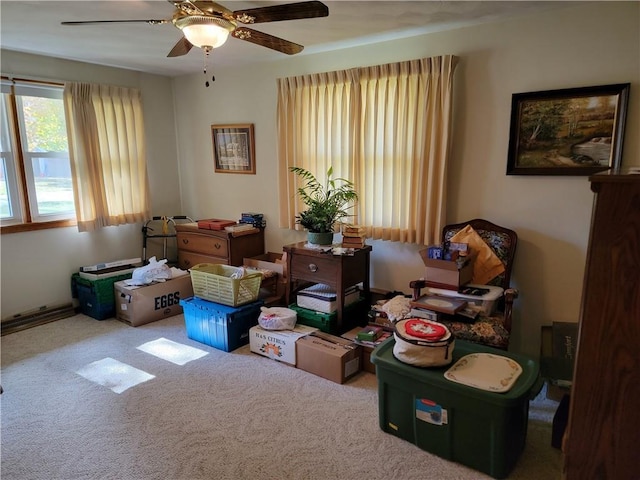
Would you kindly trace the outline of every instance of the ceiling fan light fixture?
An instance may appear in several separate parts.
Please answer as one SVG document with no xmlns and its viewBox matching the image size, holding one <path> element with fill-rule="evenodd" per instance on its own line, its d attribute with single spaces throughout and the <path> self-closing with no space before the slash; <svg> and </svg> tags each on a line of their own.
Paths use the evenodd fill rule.
<svg viewBox="0 0 640 480">
<path fill-rule="evenodd" d="M 183 17 L 175 21 L 176 26 L 181 29 L 186 39 L 193 45 L 200 48 L 217 48 L 224 44 L 228 38 L 230 31 L 236 26 L 225 20 L 214 17 L 200 16 L 195 16 Z"/>
</svg>

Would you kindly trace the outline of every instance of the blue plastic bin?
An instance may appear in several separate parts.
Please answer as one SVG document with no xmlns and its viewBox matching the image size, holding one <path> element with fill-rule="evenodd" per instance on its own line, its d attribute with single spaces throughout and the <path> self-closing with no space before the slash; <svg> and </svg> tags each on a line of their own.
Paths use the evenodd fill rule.
<svg viewBox="0 0 640 480">
<path fill-rule="evenodd" d="M 249 329 L 253 326 L 257 325 L 263 301 L 259 300 L 239 307 L 232 307 L 205 300 L 197 297 L 192 297 L 185 299 L 181 299 L 179 304 L 183 307 L 187 336 L 191 339 L 224 351 L 229 352 L 249 343 Z"/>
</svg>

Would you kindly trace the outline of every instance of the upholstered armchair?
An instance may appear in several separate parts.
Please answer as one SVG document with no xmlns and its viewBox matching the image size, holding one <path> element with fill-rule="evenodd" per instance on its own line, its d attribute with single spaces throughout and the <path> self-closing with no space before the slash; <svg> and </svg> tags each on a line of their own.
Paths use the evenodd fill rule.
<svg viewBox="0 0 640 480">
<path fill-rule="evenodd" d="M 450 330 L 455 337 L 505 350 L 508 349 L 511 332 L 513 301 L 518 295 L 518 290 L 510 288 L 510 280 L 517 242 L 517 236 L 516 232 L 483 219 L 474 219 L 469 221 L 445 226 L 442 233 L 442 242 L 450 241 L 453 236 L 469 224 L 504 265 L 504 271 L 485 284 L 502 287 L 504 291 L 503 297 L 499 299 L 495 313 L 490 316 L 480 316 L 472 323 L 453 321 L 442 321 Z M 409 282 L 413 292 L 413 300 L 420 298 L 421 289 L 430 286 L 426 280 L 421 279 Z"/>
</svg>

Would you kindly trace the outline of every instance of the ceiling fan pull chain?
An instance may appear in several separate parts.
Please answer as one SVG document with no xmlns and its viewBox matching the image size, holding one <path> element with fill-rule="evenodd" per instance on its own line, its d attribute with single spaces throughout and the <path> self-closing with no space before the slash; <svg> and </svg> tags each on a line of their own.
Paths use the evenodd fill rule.
<svg viewBox="0 0 640 480">
<path fill-rule="evenodd" d="M 205 53 L 203 61 L 203 72 L 206 78 L 207 70 L 207 62 L 209 54 L 209 49 L 205 48 L 204 48 L 204 53 Z M 205 86 L 207 87 L 211 86 L 210 85 L 208 80 L 205 80 Z"/>
</svg>

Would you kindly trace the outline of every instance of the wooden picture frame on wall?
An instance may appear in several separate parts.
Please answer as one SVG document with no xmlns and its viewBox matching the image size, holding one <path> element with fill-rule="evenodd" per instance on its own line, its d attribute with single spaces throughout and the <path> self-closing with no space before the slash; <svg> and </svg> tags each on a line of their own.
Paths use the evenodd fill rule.
<svg viewBox="0 0 640 480">
<path fill-rule="evenodd" d="M 507 168 L 507 175 L 588 175 L 620 166 L 630 84 L 628 83 L 515 94 L 512 97 L 511 121 Z"/>
<path fill-rule="evenodd" d="M 254 142 L 254 124 L 230 124 L 228 125 L 211 125 L 215 172 L 219 173 L 256 174 Z"/>
</svg>

